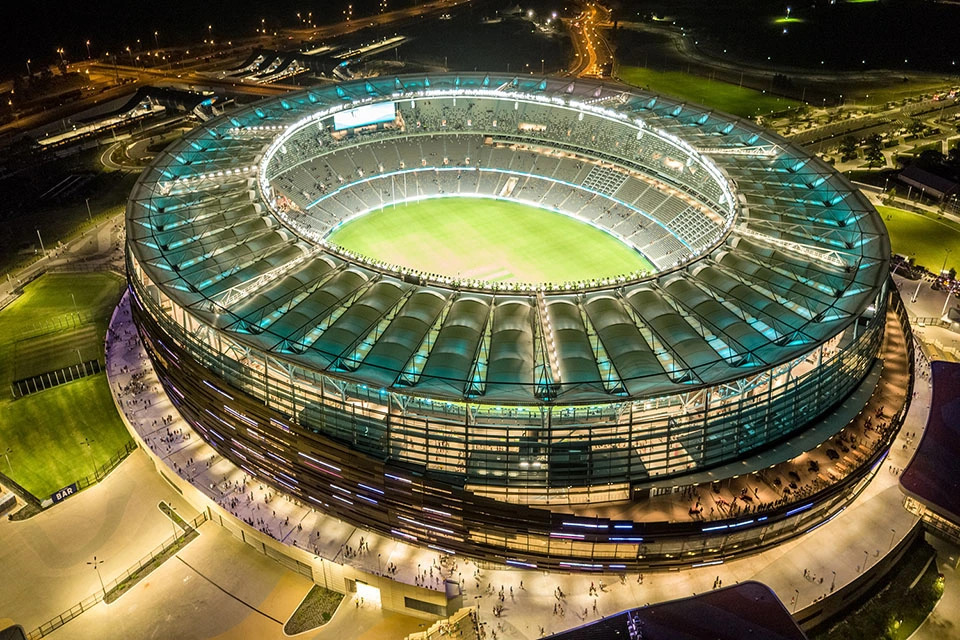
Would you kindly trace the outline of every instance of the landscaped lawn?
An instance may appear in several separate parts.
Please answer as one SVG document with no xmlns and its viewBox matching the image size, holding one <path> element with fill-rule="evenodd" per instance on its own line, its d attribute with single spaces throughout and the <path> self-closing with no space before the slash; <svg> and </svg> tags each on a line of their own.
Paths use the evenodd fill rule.
<svg viewBox="0 0 960 640">
<path fill-rule="evenodd" d="M 124 448 L 131 439 L 116 411 L 104 372 L 13 400 L 11 381 L 95 359 L 102 360 L 104 335 L 111 314 L 123 290 L 123 278 L 110 273 L 83 273 L 79 274 L 47 274 L 26 286 L 24 294 L 0 313 L 0 452 L 10 448 L 9 461 L 0 458 L 0 469 L 41 500 L 58 489 L 88 475 Z"/>
<path fill-rule="evenodd" d="M 919 214 L 892 207 L 878 206 L 877 208 L 888 230 L 893 253 L 902 254 L 913 258 L 916 265 L 921 265 L 933 272 L 938 272 L 947 257 L 946 269 L 960 267 L 960 225 L 947 220 L 937 220 L 934 214 Z M 948 255 L 946 249 L 953 249 Z"/>
<path fill-rule="evenodd" d="M 620 79 L 629 84 L 683 100 L 697 103 L 701 105 L 743 117 L 767 114 L 799 106 L 797 101 L 748 88 L 739 87 L 722 81 L 710 79 L 677 71 L 657 71 L 641 67 L 624 66 L 619 68 Z"/>
</svg>

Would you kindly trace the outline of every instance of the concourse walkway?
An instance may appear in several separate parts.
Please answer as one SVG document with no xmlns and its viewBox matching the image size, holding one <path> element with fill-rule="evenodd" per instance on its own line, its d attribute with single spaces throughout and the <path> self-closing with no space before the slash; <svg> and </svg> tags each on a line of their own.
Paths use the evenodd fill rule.
<svg viewBox="0 0 960 640">
<path fill-rule="evenodd" d="M 563 574 L 514 569 L 482 569 L 466 558 L 454 557 L 442 563 L 438 553 L 364 531 L 306 507 L 258 483 L 206 445 L 179 416 L 163 392 L 130 319 L 129 302 L 125 296 L 111 323 L 107 360 L 109 380 L 125 420 L 168 469 L 191 482 L 210 499 L 249 524 L 283 542 L 315 553 L 315 576 L 323 562 L 344 563 L 370 573 L 381 573 L 399 581 L 442 589 L 445 579 L 461 583 L 464 593 L 464 606 L 477 606 L 488 631 L 498 628 L 498 637 L 525 639 L 570 628 L 599 617 L 640 605 L 677 598 L 709 590 L 718 578 L 725 584 L 757 579 L 771 587 L 790 610 L 801 615 L 806 607 L 850 583 L 884 557 L 915 526 L 917 519 L 903 508 L 897 473 L 904 467 L 919 438 L 906 438 L 905 433 L 920 434 L 929 409 L 930 389 L 924 363 L 917 362 L 916 394 L 904 426 L 874 478 L 854 503 L 836 517 L 805 534 L 763 552 L 724 563 L 642 575 Z M 886 416 L 907 387 L 904 336 L 896 322 L 888 323 L 883 377 L 870 406 L 884 405 Z M 504 594 L 501 617 L 492 615 L 502 587 Z M 689 504 L 679 493 L 674 495 L 685 514 Z M 588 594 L 591 582 L 599 589 L 596 597 Z"/>
</svg>

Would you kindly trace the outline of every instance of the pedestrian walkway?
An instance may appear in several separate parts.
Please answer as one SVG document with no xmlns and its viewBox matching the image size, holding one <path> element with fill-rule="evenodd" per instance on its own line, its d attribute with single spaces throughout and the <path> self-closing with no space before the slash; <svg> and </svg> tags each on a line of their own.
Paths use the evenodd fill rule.
<svg viewBox="0 0 960 640">
<path fill-rule="evenodd" d="M 125 298 L 112 321 L 108 345 L 108 375 L 125 417 L 141 438 L 172 471 L 189 480 L 209 498 L 255 528 L 287 544 L 309 550 L 319 558 L 351 565 L 366 572 L 383 574 L 400 581 L 440 589 L 448 578 L 463 585 L 465 605 L 477 606 L 490 631 L 497 630 L 500 638 L 533 638 L 576 626 L 592 619 L 646 603 L 667 600 L 750 579 L 758 579 L 771 587 L 791 610 L 800 610 L 862 575 L 908 532 L 917 520 L 903 508 L 896 475 L 911 454 L 917 439 L 903 434 L 922 432 L 929 406 L 929 382 L 922 378 L 902 432 L 872 481 L 853 504 L 833 520 L 813 528 L 811 532 L 762 553 L 710 566 L 632 576 L 545 573 L 531 570 L 485 569 L 465 558 L 451 557 L 364 531 L 316 511 L 270 489 L 216 453 L 181 419 L 162 389 L 131 323 L 128 303 Z M 904 375 L 907 363 L 890 361 L 885 366 Z M 904 353 L 902 344 L 895 350 Z"/>
</svg>

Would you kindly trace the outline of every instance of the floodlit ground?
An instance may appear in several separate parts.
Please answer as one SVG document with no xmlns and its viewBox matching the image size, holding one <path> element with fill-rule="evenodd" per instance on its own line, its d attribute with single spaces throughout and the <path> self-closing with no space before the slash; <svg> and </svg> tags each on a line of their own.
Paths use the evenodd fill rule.
<svg viewBox="0 0 960 640">
<path fill-rule="evenodd" d="M 95 468 L 105 463 L 129 442 L 129 436 L 118 416 L 110 395 L 105 374 L 98 374 L 14 400 L 10 385 L 13 380 L 75 365 L 79 362 L 103 358 L 103 340 L 110 314 L 123 290 L 122 278 L 108 273 L 47 274 L 27 286 L 22 296 L 0 312 L 0 446 L 12 449 L 8 460 L 0 460 L 0 469 L 39 498 L 45 498 L 58 489 L 92 473 Z M 89 446 L 80 443 L 89 438 Z"/>
<path fill-rule="evenodd" d="M 12 470 L 0 459 L 0 469 L 40 499 L 45 498 L 58 489 L 94 472 L 95 467 L 103 465 L 129 442 L 130 438 L 113 405 L 105 372 L 0 405 L 0 443 L 11 448 L 10 459 Z M 81 443 L 88 437 L 91 443 L 88 447 Z"/>
<path fill-rule="evenodd" d="M 464 197 L 433 199 L 374 211 L 347 223 L 334 231 L 328 239 L 354 252 L 425 272 L 495 281 L 543 282 L 562 282 L 614 276 L 634 271 L 655 270 L 648 260 L 610 234 L 567 216 L 524 204 L 493 199 Z"/>
<path fill-rule="evenodd" d="M 681 72 L 659 71 L 641 67 L 623 66 L 618 69 L 619 78 L 628 84 L 692 102 L 743 117 L 781 111 L 800 105 L 797 101 L 716 80 L 712 81 L 706 78 Z"/>
<path fill-rule="evenodd" d="M 885 206 L 878 206 L 877 208 L 887 228 L 890 237 L 892 252 L 914 258 L 915 264 L 922 265 L 935 272 L 941 268 L 947 256 L 946 269 L 960 265 L 960 224 L 947 220 L 937 220 L 934 214 L 921 214 Z M 948 257 L 945 252 L 949 249 L 953 252 Z"/>
</svg>

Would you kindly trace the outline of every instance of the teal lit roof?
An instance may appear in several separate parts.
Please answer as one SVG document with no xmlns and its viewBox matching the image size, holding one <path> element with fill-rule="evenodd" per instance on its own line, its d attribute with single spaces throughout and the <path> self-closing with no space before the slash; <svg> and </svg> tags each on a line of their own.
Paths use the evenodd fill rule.
<svg viewBox="0 0 960 640">
<path fill-rule="evenodd" d="M 138 181 L 127 207 L 128 249 L 151 280 L 200 322 L 228 334 L 235 342 L 341 379 L 433 398 L 497 403 L 598 402 L 657 396 L 735 380 L 801 356 L 845 330 L 876 301 L 887 274 L 890 249 L 884 226 L 875 210 L 845 178 L 783 139 L 735 117 L 636 90 L 592 81 L 476 74 L 384 77 L 317 88 L 262 101 L 201 125 L 158 156 Z M 445 282 L 442 278 L 412 277 L 346 256 L 317 241 L 277 209 L 269 191 L 285 169 L 274 160 L 282 141 L 289 145 L 310 115 L 375 101 L 451 100 L 456 96 L 459 115 L 475 104 L 528 102 L 524 109 L 552 124 L 547 132 L 510 131 L 509 140 L 558 149 L 646 174 L 716 211 L 714 227 L 687 210 L 652 228 L 678 253 L 665 252 L 656 275 L 543 289 L 485 289 L 482 283 Z M 665 152 L 638 155 L 628 148 L 638 126 L 680 150 L 676 175 L 653 163 Z M 324 144 L 317 153 L 336 154 L 340 145 L 356 154 L 365 141 L 363 134 Z M 482 135 L 456 122 L 418 136 Z M 603 117 L 602 135 L 572 144 L 577 130 Z M 612 203 L 632 186 L 625 183 L 602 196 Z M 370 136 L 380 144 L 405 144 L 395 130 L 389 138 Z M 361 169 L 366 179 L 382 170 L 375 164 Z M 682 169 L 697 161 L 713 174 Z M 304 209 L 316 201 L 305 190 L 300 198 Z M 590 105 L 586 121 L 572 105 Z"/>
</svg>

